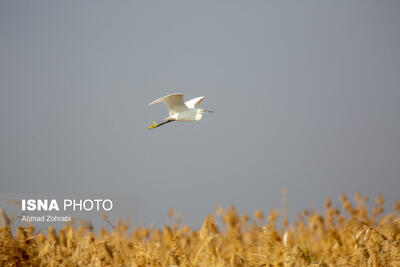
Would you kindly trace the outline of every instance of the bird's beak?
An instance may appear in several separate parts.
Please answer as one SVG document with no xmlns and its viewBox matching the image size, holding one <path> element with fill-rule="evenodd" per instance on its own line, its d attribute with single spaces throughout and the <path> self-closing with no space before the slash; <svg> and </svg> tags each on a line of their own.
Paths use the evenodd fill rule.
<svg viewBox="0 0 400 267">
<path fill-rule="evenodd" d="M 203 110 L 203 112 L 213 113 L 215 111 L 209 110 Z"/>
</svg>

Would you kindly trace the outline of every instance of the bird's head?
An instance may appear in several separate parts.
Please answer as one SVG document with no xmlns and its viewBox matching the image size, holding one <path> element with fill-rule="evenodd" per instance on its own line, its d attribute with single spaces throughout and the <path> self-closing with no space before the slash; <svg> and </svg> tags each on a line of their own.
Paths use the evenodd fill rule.
<svg viewBox="0 0 400 267">
<path fill-rule="evenodd" d="M 195 119 L 196 121 L 201 120 L 201 117 L 202 119 L 204 113 L 212 113 L 213 111 L 201 109 L 197 109 L 197 113 Z"/>
</svg>

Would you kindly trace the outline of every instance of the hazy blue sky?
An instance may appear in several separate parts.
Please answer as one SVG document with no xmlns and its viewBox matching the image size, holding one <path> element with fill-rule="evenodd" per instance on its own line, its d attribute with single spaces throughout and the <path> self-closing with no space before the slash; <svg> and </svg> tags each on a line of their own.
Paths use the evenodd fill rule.
<svg viewBox="0 0 400 267">
<path fill-rule="evenodd" d="M 139 198 L 140 214 L 134 221 L 144 223 L 152 221 L 161 224 L 167 221 L 167 209 L 172 206 L 184 215 L 187 223 L 197 226 L 216 203 L 224 206 L 235 204 L 243 211 L 252 213 L 256 209 L 268 210 L 281 205 L 281 189 L 287 188 L 290 211 L 294 213 L 311 206 L 321 207 L 324 199 L 329 195 L 336 198 L 342 191 L 351 195 L 358 191 L 374 197 L 380 189 L 389 201 L 400 195 L 400 1 L 82 1 L 4 1 L 0 2 L 0 192 L 125 192 Z M 186 99 L 205 95 L 202 107 L 217 111 L 197 123 L 173 123 L 148 132 L 147 127 L 152 120 L 161 120 L 168 115 L 164 105 L 146 106 L 152 100 L 173 92 L 183 92 Z"/>
</svg>

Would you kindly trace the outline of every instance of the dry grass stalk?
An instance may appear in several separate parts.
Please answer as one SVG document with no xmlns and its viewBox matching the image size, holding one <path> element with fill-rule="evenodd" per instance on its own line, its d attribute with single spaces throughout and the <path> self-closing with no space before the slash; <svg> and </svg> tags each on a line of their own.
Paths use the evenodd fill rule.
<svg viewBox="0 0 400 267">
<path fill-rule="evenodd" d="M 216 215 L 211 214 L 207 215 L 200 230 L 196 230 L 184 225 L 176 223 L 161 229 L 151 228 L 136 228 L 131 232 L 126 222 L 117 222 L 112 224 L 112 232 L 101 228 L 96 234 L 90 223 L 82 222 L 80 226 L 70 224 L 57 231 L 51 227 L 43 232 L 37 232 L 32 225 L 12 230 L 12 221 L 4 211 L 0 211 L 1 226 L 0 231 L 0 266 L 136 266 L 140 267 L 151 266 L 189 266 L 194 267 L 217 266 L 365 266 L 400 266 L 400 205 L 396 200 L 393 212 L 383 215 L 384 201 L 380 194 L 371 213 L 367 211 L 367 199 L 360 194 L 356 194 L 354 204 L 345 195 L 341 195 L 342 209 L 334 206 L 330 197 L 325 203 L 325 213 L 320 214 L 312 210 L 308 210 L 299 215 L 297 220 L 290 225 L 286 220 L 286 212 L 272 211 L 266 216 L 260 211 L 256 211 L 252 219 L 246 214 L 239 214 L 234 207 L 227 209 L 218 208 Z M 283 214 L 282 224 L 278 224 L 280 213 Z M 171 208 L 169 216 L 174 217 Z M 217 224 L 218 219 L 223 224 Z"/>
</svg>

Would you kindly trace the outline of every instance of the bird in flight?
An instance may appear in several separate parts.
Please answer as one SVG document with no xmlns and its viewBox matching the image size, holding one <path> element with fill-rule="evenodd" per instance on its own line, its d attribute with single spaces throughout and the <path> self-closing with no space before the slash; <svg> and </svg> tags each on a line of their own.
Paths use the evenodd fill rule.
<svg viewBox="0 0 400 267">
<path fill-rule="evenodd" d="M 152 129 L 173 121 L 198 121 L 202 119 L 203 113 L 207 112 L 212 113 L 213 111 L 197 108 L 203 100 L 205 96 L 195 98 L 188 101 L 184 102 L 183 98 L 183 94 L 178 93 L 176 94 L 171 94 L 160 98 L 155 100 L 148 105 L 150 106 L 154 104 L 164 102 L 169 112 L 169 117 L 165 118 L 164 122 L 159 123 L 153 122 L 147 129 Z"/>
</svg>

